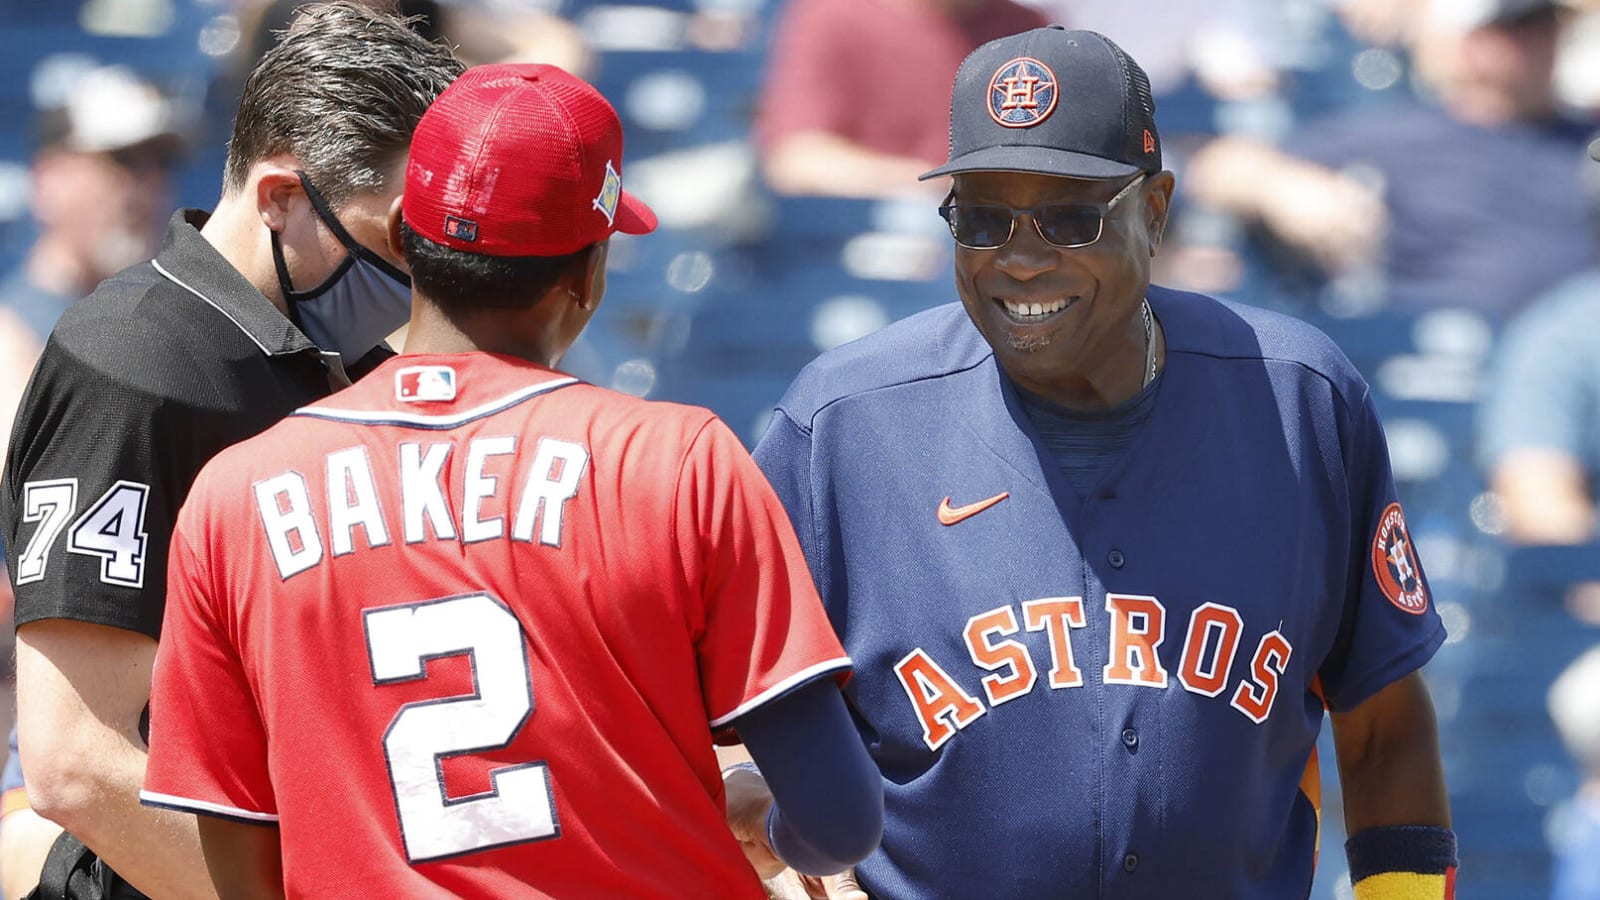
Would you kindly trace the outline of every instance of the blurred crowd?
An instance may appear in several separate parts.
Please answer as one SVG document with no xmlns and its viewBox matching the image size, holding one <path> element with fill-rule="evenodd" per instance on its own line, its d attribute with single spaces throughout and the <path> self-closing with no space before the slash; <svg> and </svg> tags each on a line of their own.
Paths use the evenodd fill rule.
<svg viewBox="0 0 1600 900">
<path fill-rule="evenodd" d="M 569 0 L 415 0 L 398 4 L 471 63 L 513 59 L 556 62 L 595 81 L 624 114 L 633 188 L 661 213 L 663 234 L 615 246 L 610 306 L 569 360 L 577 375 L 630 392 L 711 406 L 752 443 L 766 409 L 808 356 L 916 310 L 944 302 L 949 243 L 933 211 L 949 183 L 916 177 L 946 159 L 949 83 L 965 54 L 988 39 L 1054 21 L 1107 33 L 1145 67 L 1152 85 L 1166 158 L 1179 179 L 1173 226 L 1154 281 L 1299 314 L 1329 331 L 1378 389 L 1399 479 L 1457 646 L 1437 686 L 1448 754 L 1453 715 L 1467 722 L 1500 653 L 1538 653 L 1547 673 L 1517 681 L 1504 712 L 1569 752 L 1529 773 L 1519 789 L 1550 814 L 1537 823 L 1542 871 L 1517 863 L 1498 873 L 1510 887 L 1462 896 L 1600 898 L 1600 650 L 1600 596 L 1595 504 L 1600 465 L 1600 166 L 1587 151 L 1600 129 L 1600 1 L 1578 0 L 670 0 L 650 6 Z M 79 0 L 48 4 L 0 0 L 0 193 L 0 438 L 54 320 L 103 279 L 151 254 L 172 209 L 213 203 L 239 79 L 303 0 Z M 1537 589 L 1514 579 L 1519 546 L 1569 547 L 1570 582 Z M 1528 616 L 1539 616 L 1566 644 L 1528 649 Z M 1471 825 L 1463 826 L 1463 882 L 1474 879 Z"/>
</svg>

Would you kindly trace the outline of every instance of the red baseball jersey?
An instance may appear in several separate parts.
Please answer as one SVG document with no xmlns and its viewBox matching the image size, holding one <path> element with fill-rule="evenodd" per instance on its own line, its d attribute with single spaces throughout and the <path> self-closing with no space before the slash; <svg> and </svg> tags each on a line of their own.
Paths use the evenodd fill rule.
<svg viewBox="0 0 1600 900">
<path fill-rule="evenodd" d="M 764 892 L 726 827 L 722 786 L 711 742 L 712 731 L 809 680 L 846 673 L 849 662 L 828 623 L 785 511 L 734 435 L 706 410 L 630 398 L 511 357 L 468 355 L 397 357 L 357 385 L 220 454 L 203 470 L 178 520 L 151 706 L 150 760 L 142 799 L 151 805 L 280 825 L 287 892 L 301 897 L 762 897 Z"/>
</svg>

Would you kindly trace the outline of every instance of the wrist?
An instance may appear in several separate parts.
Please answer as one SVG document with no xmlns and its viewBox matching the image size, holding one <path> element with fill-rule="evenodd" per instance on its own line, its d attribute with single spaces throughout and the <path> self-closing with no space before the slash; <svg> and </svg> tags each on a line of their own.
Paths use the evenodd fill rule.
<svg viewBox="0 0 1600 900">
<path fill-rule="evenodd" d="M 1355 900 L 1454 900 L 1457 863 L 1457 839 L 1450 829 L 1433 826 L 1408 825 L 1369 828 L 1352 835 L 1345 845 Z"/>
<path fill-rule="evenodd" d="M 760 777 L 760 771 L 758 767 L 754 762 L 748 761 L 744 761 L 726 766 L 722 768 L 721 773 L 722 780 L 725 782 L 736 772 L 745 771 Z"/>
</svg>

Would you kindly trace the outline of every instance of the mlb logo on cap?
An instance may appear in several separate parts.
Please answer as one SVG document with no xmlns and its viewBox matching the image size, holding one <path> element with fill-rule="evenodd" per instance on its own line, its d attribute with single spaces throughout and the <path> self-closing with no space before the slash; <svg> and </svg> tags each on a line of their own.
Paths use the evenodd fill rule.
<svg viewBox="0 0 1600 900">
<path fill-rule="evenodd" d="M 396 396 L 398 400 L 408 402 L 453 401 L 456 396 L 457 375 L 454 369 L 446 366 L 429 365 L 406 367 L 396 372 Z"/>
<path fill-rule="evenodd" d="M 447 236 L 460 241 L 471 242 L 477 240 L 477 224 L 469 220 L 447 215 L 445 220 L 444 231 Z"/>
</svg>

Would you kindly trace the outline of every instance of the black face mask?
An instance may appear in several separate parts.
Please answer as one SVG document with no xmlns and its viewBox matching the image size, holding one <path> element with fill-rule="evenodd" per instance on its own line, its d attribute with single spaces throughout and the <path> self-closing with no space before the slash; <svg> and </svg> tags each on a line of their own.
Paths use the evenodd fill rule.
<svg viewBox="0 0 1600 900">
<path fill-rule="evenodd" d="M 277 231 L 271 231 L 271 246 L 280 289 L 288 302 L 292 320 L 322 349 L 339 353 L 346 366 L 351 365 L 382 342 L 383 338 L 406 322 L 410 314 L 411 282 L 409 276 L 372 250 L 360 244 L 348 233 L 304 172 L 296 172 L 316 214 L 347 251 L 345 259 L 319 286 L 299 292 L 293 288 Z"/>
</svg>

